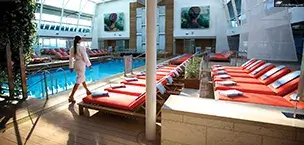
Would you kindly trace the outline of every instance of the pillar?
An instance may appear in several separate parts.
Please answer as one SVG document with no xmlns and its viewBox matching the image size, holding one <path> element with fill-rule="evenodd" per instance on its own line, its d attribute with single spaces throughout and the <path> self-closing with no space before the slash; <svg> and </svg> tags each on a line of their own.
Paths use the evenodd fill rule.
<svg viewBox="0 0 304 145">
<path fill-rule="evenodd" d="M 145 5 L 146 3 L 146 49 L 146 81 L 146 90 L 147 94 L 146 99 L 146 139 L 149 140 L 155 140 L 156 136 L 156 24 L 157 0 L 146 0 Z"/>
<path fill-rule="evenodd" d="M 300 98 L 300 100 L 304 102 L 304 44 L 303 46 L 303 50 L 302 54 L 303 52 L 302 56 L 301 69 L 301 73 L 300 80 L 298 86 L 298 95 Z"/>
</svg>

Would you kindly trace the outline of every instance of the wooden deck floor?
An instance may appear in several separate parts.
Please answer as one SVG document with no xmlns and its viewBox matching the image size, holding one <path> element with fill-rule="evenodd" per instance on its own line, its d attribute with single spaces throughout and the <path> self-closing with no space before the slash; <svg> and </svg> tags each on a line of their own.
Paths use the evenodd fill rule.
<svg viewBox="0 0 304 145">
<path fill-rule="evenodd" d="M 142 119 L 127 118 L 93 111 L 87 111 L 85 116 L 78 116 L 78 109 L 77 105 L 72 105 L 66 104 L 54 110 L 25 122 L 20 124 L 14 124 L 13 127 L 7 129 L 0 134 L 0 145 L 26 144 L 31 145 L 37 145 L 41 144 L 46 145 L 66 145 L 64 144 L 97 145 L 101 144 L 118 145 L 122 144 L 131 145 L 143 144 L 146 145 L 154 145 L 160 144 L 159 133 L 156 141 L 150 142 L 145 141 L 144 128 L 145 130 L 144 120 Z"/>
<path fill-rule="evenodd" d="M 58 145 L 72 144 L 89 145 L 97 145 L 102 144 L 117 145 L 122 144 L 131 145 L 135 144 L 152 145 L 156 145 L 160 144 L 160 131 L 158 131 L 157 140 L 154 142 L 146 142 L 144 132 L 145 127 L 143 119 L 133 119 L 127 118 L 91 111 L 87 111 L 85 116 L 78 116 L 78 107 L 76 104 L 74 107 L 67 104 L 67 99 L 69 91 L 58 94 L 56 97 L 53 97 L 46 102 L 43 100 L 39 100 L 35 99 L 29 100 L 18 109 L 15 114 L 16 114 L 15 118 L 11 118 L 8 123 L 11 125 L 3 132 L 0 133 L 0 145 L 22 144 L 35 145 L 40 144 L 47 145 L 51 144 Z M 117 83 L 123 80 L 122 74 L 111 77 L 96 83 L 90 84 L 89 87 L 92 91 L 112 83 Z M 74 96 L 78 103 L 85 95 L 85 90 L 81 87 Z M 40 109 L 43 114 L 39 117 L 39 113 L 33 113 Z M 29 113 L 36 117 L 29 120 Z M 145 69 L 141 67 L 142 68 L 134 69 L 138 71 Z M 18 124 L 13 120 L 18 120 Z M 165 60 L 161 60 L 158 62 L 162 62 Z M 19 121 L 24 119 L 24 121 Z"/>
</svg>

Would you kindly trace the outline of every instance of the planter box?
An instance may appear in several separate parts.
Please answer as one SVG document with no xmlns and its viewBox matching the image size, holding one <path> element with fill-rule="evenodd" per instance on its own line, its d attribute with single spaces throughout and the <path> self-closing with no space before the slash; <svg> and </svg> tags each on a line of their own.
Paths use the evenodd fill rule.
<svg viewBox="0 0 304 145">
<path fill-rule="evenodd" d="M 200 80 L 198 79 L 185 79 L 184 82 L 184 87 L 186 88 L 195 89 L 199 89 L 200 85 Z"/>
</svg>

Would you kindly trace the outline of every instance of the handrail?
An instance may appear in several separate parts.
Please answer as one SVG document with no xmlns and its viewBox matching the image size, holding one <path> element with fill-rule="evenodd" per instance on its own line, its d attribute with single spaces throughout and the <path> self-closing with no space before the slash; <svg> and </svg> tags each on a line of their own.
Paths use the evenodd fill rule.
<svg viewBox="0 0 304 145">
<path fill-rule="evenodd" d="M 136 59 L 145 54 L 147 53 L 145 52 L 133 58 L 134 59 Z"/>
<path fill-rule="evenodd" d="M 65 71 L 63 70 L 65 69 L 59 68 L 56 70 L 56 72 L 61 71 L 64 73 L 65 81 L 65 89 L 66 91 L 68 87 L 67 84 L 67 76 Z M 59 89 L 58 84 L 58 77 L 56 77 L 56 82 L 55 80 L 56 84 L 55 83 L 56 87 L 58 87 L 57 91 L 56 89 L 57 92 L 57 94 Z"/>
<path fill-rule="evenodd" d="M 47 79 L 46 75 L 49 74 L 51 80 L 51 84 L 52 96 L 54 93 L 53 86 L 53 82 L 52 75 L 48 70 L 44 70 L 44 78 L 45 88 L 46 94 L 45 92 L 46 96 L 46 99 L 48 99 L 48 94 L 49 96 L 48 91 Z"/>
<path fill-rule="evenodd" d="M 40 72 L 42 72 L 46 69 L 44 68 L 48 68 L 49 66 L 50 65 L 47 65 L 43 66 L 35 72 L 33 73 L 28 74 L 31 75 L 35 75 Z"/>
</svg>

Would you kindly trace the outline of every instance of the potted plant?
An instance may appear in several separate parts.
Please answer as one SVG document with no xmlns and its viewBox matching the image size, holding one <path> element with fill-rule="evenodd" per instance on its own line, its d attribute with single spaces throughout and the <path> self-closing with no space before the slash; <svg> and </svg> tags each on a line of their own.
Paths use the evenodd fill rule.
<svg viewBox="0 0 304 145">
<path fill-rule="evenodd" d="M 203 58 L 199 57 L 194 57 L 188 64 L 186 67 L 185 71 L 185 75 L 184 86 L 185 88 L 198 89 L 199 89 L 200 83 L 199 77 L 200 73 L 200 67 L 201 59 Z"/>
</svg>

